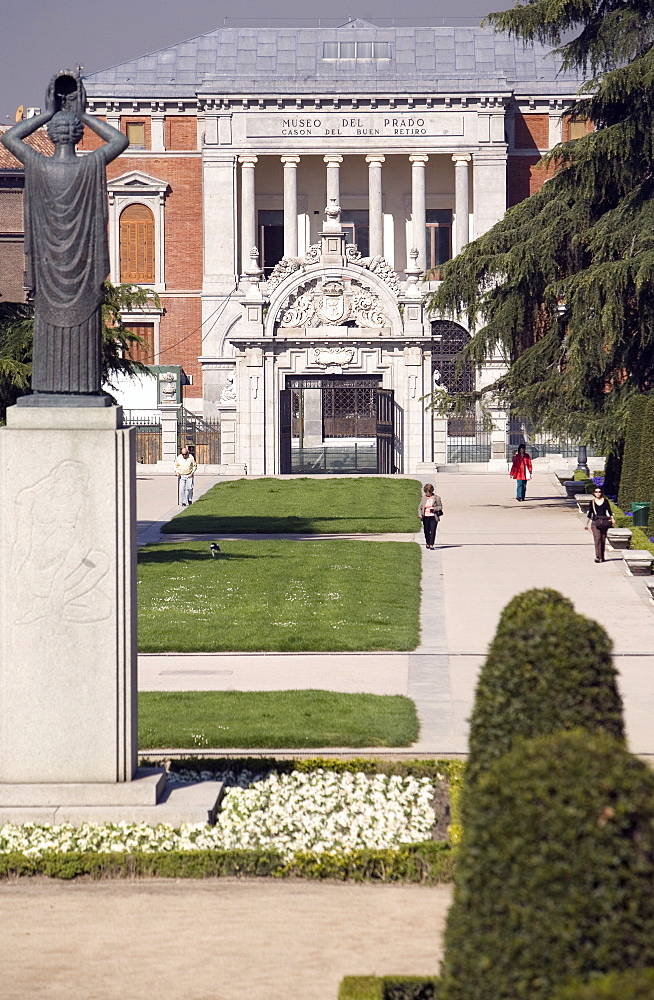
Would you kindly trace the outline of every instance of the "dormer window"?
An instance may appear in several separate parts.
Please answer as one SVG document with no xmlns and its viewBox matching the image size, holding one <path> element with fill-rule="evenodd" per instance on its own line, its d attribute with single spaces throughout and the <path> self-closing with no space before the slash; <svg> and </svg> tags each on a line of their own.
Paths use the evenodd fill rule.
<svg viewBox="0 0 654 1000">
<path fill-rule="evenodd" d="M 323 47 L 323 59 L 390 59 L 390 46 L 388 42 L 355 41 L 345 41 L 343 42 L 324 42 Z"/>
</svg>

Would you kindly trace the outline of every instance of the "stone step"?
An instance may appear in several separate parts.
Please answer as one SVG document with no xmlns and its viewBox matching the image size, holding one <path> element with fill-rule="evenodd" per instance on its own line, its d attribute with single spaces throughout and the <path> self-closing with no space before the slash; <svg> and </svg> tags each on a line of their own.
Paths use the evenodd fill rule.
<svg viewBox="0 0 654 1000">
<path fill-rule="evenodd" d="M 629 549 L 632 533 L 630 529 L 626 528 L 610 528 L 607 533 L 607 540 L 610 546 L 614 550 L 624 550 Z"/>
<path fill-rule="evenodd" d="M 633 575 L 642 575 L 647 576 L 651 575 L 652 565 L 654 557 L 648 550 L 627 550 L 623 552 L 623 557 L 628 571 Z"/>
</svg>

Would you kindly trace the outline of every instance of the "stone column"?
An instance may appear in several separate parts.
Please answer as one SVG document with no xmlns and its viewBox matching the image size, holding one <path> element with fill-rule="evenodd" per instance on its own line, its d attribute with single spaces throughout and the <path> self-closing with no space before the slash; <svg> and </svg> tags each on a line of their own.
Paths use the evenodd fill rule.
<svg viewBox="0 0 654 1000">
<path fill-rule="evenodd" d="M 474 238 L 481 236 L 503 217 L 506 210 L 506 180 L 507 164 L 506 145 L 496 150 L 491 148 L 481 149 L 473 154 L 473 164 L 474 168 L 473 181 L 474 227 Z"/>
<path fill-rule="evenodd" d="M 382 164 L 385 160 L 384 155 L 374 154 L 366 155 L 366 161 L 369 166 L 369 252 L 370 256 L 383 256 L 383 225 L 382 202 Z"/>
<path fill-rule="evenodd" d="M 324 161 L 327 166 L 327 195 L 326 204 L 340 206 L 340 165 L 343 161 L 343 156 L 336 154 L 328 154 L 324 156 Z"/>
<path fill-rule="evenodd" d="M 246 155 L 238 157 L 241 165 L 241 261 L 240 272 L 244 272 L 250 261 L 250 250 L 258 245 L 256 219 L 255 191 L 255 166 L 257 162 L 257 157 L 253 155 Z"/>
<path fill-rule="evenodd" d="M 471 160 L 471 154 L 453 154 L 452 159 L 455 166 L 455 237 L 453 251 L 453 256 L 459 253 L 469 241 L 469 164 Z"/>
<path fill-rule="evenodd" d="M 235 277 L 238 272 L 237 204 L 237 165 L 235 155 L 222 155 L 205 148 L 202 156 L 203 222 L 202 228 L 203 240 L 203 292 L 205 304 L 208 296 L 229 294 L 234 286 Z M 218 303 L 214 301 L 203 319 L 213 312 Z"/>
<path fill-rule="evenodd" d="M 298 252 L 297 166 L 301 157 L 293 155 L 285 155 L 280 158 L 284 169 L 284 256 L 297 257 Z"/>
<path fill-rule="evenodd" d="M 162 463 L 171 469 L 178 453 L 178 436 L 177 431 L 178 417 L 180 406 L 176 403 L 161 403 L 158 407 L 160 412 L 162 443 L 162 457 L 159 464 Z"/>
<path fill-rule="evenodd" d="M 153 152 L 158 151 L 165 151 L 165 117 L 163 112 L 155 113 L 153 112 L 151 116 L 151 149 Z"/>
<path fill-rule="evenodd" d="M 416 154 L 409 157 L 412 167 L 412 246 L 418 249 L 417 264 L 422 274 L 426 269 L 426 193 L 425 168 L 428 161 L 428 155 Z"/>
</svg>

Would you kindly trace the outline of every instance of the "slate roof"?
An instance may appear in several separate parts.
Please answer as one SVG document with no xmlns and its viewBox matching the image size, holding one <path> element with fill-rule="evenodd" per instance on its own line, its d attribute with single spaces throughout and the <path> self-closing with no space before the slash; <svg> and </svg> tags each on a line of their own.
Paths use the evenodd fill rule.
<svg viewBox="0 0 654 1000">
<path fill-rule="evenodd" d="M 86 88 L 91 97 L 192 97 L 197 93 L 204 94 L 261 96 L 288 92 L 294 95 L 411 92 L 432 94 L 500 90 L 526 94 L 574 95 L 583 81 L 577 74 L 559 74 L 560 60 L 541 44 L 528 45 L 485 27 L 411 27 L 383 28 L 358 19 L 338 28 L 221 28 L 87 76 Z M 386 41 L 390 43 L 390 59 L 323 59 L 323 46 L 326 41 Z"/>
</svg>

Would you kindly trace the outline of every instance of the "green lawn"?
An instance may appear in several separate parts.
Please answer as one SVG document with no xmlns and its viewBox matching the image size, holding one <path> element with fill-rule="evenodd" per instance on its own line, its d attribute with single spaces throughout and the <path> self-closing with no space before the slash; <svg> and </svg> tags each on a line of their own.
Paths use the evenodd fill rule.
<svg viewBox="0 0 654 1000">
<path fill-rule="evenodd" d="M 413 480 L 373 476 L 365 477 L 322 479 L 296 478 L 287 480 L 269 479 L 237 480 L 216 485 L 190 507 L 184 510 L 162 528 L 165 533 L 213 534 L 248 533 L 354 533 L 413 532 L 419 529 L 417 510 L 421 494 L 420 482 Z"/>
<path fill-rule="evenodd" d="M 318 690 L 271 692 L 144 692 L 139 695 L 139 744 L 142 750 L 161 748 L 275 748 L 407 746 L 416 741 L 419 734 L 419 725 L 414 704 L 407 697 L 336 693 Z"/>
<path fill-rule="evenodd" d="M 139 647 L 141 652 L 290 651 L 337 651 L 412 650 L 418 644 L 421 553 L 416 543 L 339 540 L 292 541 L 286 540 L 220 540 L 221 557 L 212 559 L 208 541 L 149 545 L 139 551 Z"/>
</svg>

